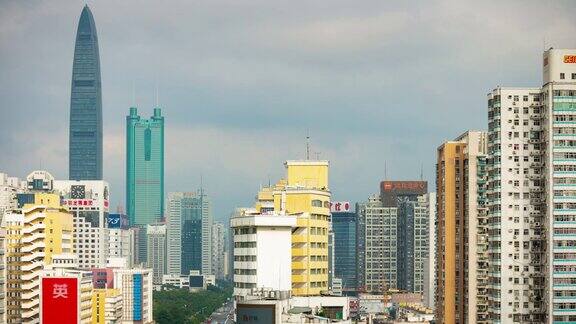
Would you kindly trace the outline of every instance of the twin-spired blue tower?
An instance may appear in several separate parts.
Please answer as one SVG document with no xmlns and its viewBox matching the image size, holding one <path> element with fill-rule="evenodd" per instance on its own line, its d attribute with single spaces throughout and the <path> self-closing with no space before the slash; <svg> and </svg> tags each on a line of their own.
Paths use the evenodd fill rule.
<svg viewBox="0 0 576 324">
<path fill-rule="evenodd" d="M 71 92 L 69 132 L 69 180 L 101 180 L 103 176 L 103 149 L 102 144 L 103 138 L 101 82 L 98 41 L 94 18 L 89 8 L 85 6 L 82 11 L 79 21 L 77 30 L 74 54 L 71 88 Z"/>
</svg>

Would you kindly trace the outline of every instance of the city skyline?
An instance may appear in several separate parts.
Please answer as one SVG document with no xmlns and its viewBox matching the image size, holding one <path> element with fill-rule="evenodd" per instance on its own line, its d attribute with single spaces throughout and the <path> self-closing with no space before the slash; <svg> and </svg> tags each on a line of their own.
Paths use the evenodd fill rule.
<svg viewBox="0 0 576 324">
<path fill-rule="evenodd" d="M 132 85 L 136 88 L 136 106 L 145 107 L 141 114 L 150 115 L 158 87 L 158 100 L 168 121 L 166 136 L 166 191 L 184 191 L 198 187 L 202 175 L 208 193 L 213 197 L 215 219 L 226 219 L 234 207 L 247 204 L 258 185 L 280 177 L 276 165 L 286 159 L 305 156 L 305 131 L 310 128 L 313 149 L 332 162 L 334 199 L 360 201 L 371 193 L 374 178 L 384 178 L 383 160 L 387 161 L 388 174 L 398 179 L 418 178 L 422 164 L 426 180 L 433 180 L 433 146 L 466 129 L 486 129 L 485 95 L 497 84 L 539 86 L 540 73 L 531 67 L 540 64 L 543 46 L 572 47 L 575 28 L 570 19 L 575 4 L 567 2 L 547 4 L 511 2 L 501 5 L 502 11 L 490 12 L 494 2 L 475 4 L 470 8 L 448 1 L 430 4 L 418 3 L 387 5 L 372 2 L 361 8 L 351 8 L 342 2 L 334 3 L 326 13 L 321 4 L 310 4 L 309 13 L 300 18 L 287 4 L 281 20 L 276 7 L 262 5 L 260 13 L 228 19 L 246 13 L 247 8 L 233 6 L 224 11 L 209 5 L 195 7 L 178 2 L 169 7 L 137 6 L 129 2 L 109 7 L 103 3 L 88 3 L 98 23 L 103 89 L 104 125 L 104 179 L 110 182 L 112 208 L 124 202 L 124 115 L 133 102 Z M 0 67 L 6 72 L 0 79 L 7 118 L 14 121 L 0 131 L 0 147 L 12 154 L 0 156 L 0 163 L 6 172 L 22 177 L 33 169 L 46 169 L 59 179 L 66 179 L 66 136 L 70 89 L 70 64 L 72 60 L 75 28 L 82 4 L 61 3 L 41 4 L 33 10 L 23 4 L 7 3 L 1 13 Z M 50 66 L 21 67 L 28 55 L 26 50 L 52 62 Z M 187 138 L 197 138 L 194 154 L 171 149 L 184 145 Z M 251 169 L 252 157 L 237 158 L 244 152 L 268 156 Z M 480 18 L 488 14 L 507 19 L 511 29 L 493 19 L 483 22 Z M 327 117 L 328 123 L 313 128 L 310 120 Z M 469 81 L 469 86 L 454 94 L 452 86 Z M 178 177 L 182 169 L 196 170 L 189 177 Z M 491 46 L 489 51 L 482 49 L 501 42 L 508 44 L 506 50 Z M 446 22 L 446 27 L 427 28 L 442 20 Z M 41 31 L 52 44 L 34 37 Z M 40 129 L 51 132 L 51 137 L 37 135 Z M 360 166 L 367 171 L 359 176 L 353 173 Z M 37 114 L 38 106 L 51 114 Z M 280 150 L 275 144 L 280 140 L 286 143 Z M 24 154 L 31 154 L 33 158 L 23 160 Z M 345 37 L 335 37 L 334 29 Z M 26 85 L 25 80 L 39 80 Z"/>
</svg>

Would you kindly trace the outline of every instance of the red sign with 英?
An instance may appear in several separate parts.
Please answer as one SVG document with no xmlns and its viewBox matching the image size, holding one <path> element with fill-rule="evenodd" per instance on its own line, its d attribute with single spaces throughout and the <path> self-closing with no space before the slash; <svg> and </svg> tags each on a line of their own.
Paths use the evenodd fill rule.
<svg viewBox="0 0 576 324">
<path fill-rule="evenodd" d="M 78 278 L 62 278 L 50 277 L 48 278 L 42 278 L 42 316 L 41 314 L 42 324 L 49 324 L 78 323 Z"/>
</svg>

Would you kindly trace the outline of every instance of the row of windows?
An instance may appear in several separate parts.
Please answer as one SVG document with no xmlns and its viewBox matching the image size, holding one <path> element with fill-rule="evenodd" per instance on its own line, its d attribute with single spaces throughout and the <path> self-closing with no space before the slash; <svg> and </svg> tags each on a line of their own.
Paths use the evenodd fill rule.
<svg viewBox="0 0 576 324">
<path fill-rule="evenodd" d="M 576 171 L 576 165 L 554 165 L 554 171 L 557 172 L 575 171 Z"/>
<path fill-rule="evenodd" d="M 554 230 L 554 234 L 560 234 L 558 235 L 567 234 L 576 234 L 576 228 L 555 228 Z"/>
<path fill-rule="evenodd" d="M 576 253 L 554 253 L 554 259 L 560 260 L 575 259 L 576 259 Z M 554 278 L 554 284 L 576 284 L 576 278 Z"/>
<path fill-rule="evenodd" d="M 234 256 L 234 261 L 247 262 L 255 261 L 257 260 L 256 255 L 241 255 L 239 256 Z"/>
<path fill-rule="evenodd" d="M 237 248 L 255 248 L 256 246 L 256 242 L 235 242 L 234 246 Z"/>
<path fill-rule="evenodd" d="M 234 233 L 235 235 L 250 234 L 255 234 L 256 232 L 256 228 L 254 227 L 240 227 L 238 228 L 234 228 Z"/>
<path fill-rule="evenodd" d="M 257 270 L 255 269 L 234 269 L 234 274 L 241 275 L 255 275 L 257 274 Z"/>
</svg>

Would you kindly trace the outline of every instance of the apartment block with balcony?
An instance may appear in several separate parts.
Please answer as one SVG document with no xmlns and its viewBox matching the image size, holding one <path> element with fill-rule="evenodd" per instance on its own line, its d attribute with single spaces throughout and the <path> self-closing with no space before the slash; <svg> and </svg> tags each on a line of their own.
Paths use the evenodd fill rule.
<svg viewBox="0 0 576 324">
<path fill-rule="evenodd" d="M 487 132 L 468 131 L 454 140 L 443 143 L 437 150 L 437 218 L 436 241 L 437 245 L 436 268 L 437 289 L 435 299 L 436 319 L 442 323 L 488 323 L 486 308 L 485 268 L 487 259 L 486 246 L 487 238 L 485 228 L 484 207 L 484 161 L 487 149 Z"/>
</svg>

